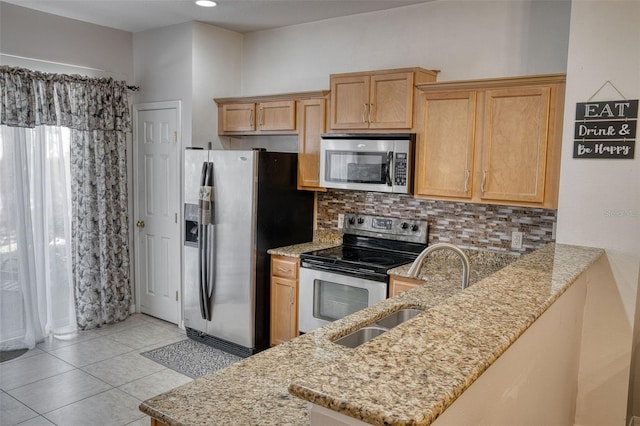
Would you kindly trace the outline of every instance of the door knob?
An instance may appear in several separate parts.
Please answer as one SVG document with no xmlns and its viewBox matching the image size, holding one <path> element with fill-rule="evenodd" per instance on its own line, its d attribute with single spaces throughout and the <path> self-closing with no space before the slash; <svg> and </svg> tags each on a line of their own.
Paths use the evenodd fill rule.
<svg viewBox="0 0 640 426">
<path fill-rule="evenodd" d="M 141 220 L 139 220 L 138 222 L 137 220 L 136 227 L 140 228 L 144 228 L 145 226 L 145 222 Z"/>
</svg>

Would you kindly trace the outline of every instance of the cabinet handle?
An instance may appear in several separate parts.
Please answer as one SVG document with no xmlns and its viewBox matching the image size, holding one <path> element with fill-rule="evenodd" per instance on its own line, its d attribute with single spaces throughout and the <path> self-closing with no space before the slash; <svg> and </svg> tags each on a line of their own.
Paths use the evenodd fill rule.
<svg viewBox="0 0 640 426">
<path fill-rule="evenodd" d="M 263 108 L 259 108 L 258 123 L 260 127 L 262 127 L 264 123 L 263 122 Z"/>
<path fill-rule="evenodd" d="M 364 123 L 366 123 L 366 118 L 367 104 L 365 103 L 363 104 L 362 121 Z"/>
<path fill-rule="evenodd" d="M 254 110 L 250 111 L 249 122 L 249 127 L 253 128 L 254 116 Z"/>
<path fill-rule="evenodd" d="M 372 123 L 372 113 L 373 105 L 371 102 L 369 105 L 368 122 L 371 123 Z"/>
<path fill-rule="evenodd" d="M 483 195 L 485 192 L 485 187 L 487 172 L 486 170 L 483 170 L 483 174 L 481 186 L 481 191 Z"/>
<path fill-rule="evenodd" d="M 465 193 L 468 192 L 469 183 L 470 177 L 470 172 L 469 170 L 465 170 L 465 176 L 464 189 Z"/>
<path fill-rule="evenodd" d="M 293 298 L 294 292 L 292 288 L 290 291 L 290 306 L 293 306 L 293 302 L 294 296 Z"/>
</svg>

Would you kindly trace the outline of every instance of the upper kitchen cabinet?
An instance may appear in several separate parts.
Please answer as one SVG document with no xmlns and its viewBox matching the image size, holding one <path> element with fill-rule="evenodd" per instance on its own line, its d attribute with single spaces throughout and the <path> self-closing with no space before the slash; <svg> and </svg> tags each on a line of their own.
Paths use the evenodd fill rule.
<svg viewBox="0 0 640 426">
<path fill-rule="evenodd" d="M 421 196 L 457 197 L 458 198 L 471 199 L 471 173 L 473 166 L 475 139 L 476 109 L 476 99 L 477 95 L 475 91 L 436 91 L 422 94 L 422 108 L 424 116 L 424 125 L 419 140 L 416 155 L 415 194 Z"/>
<path fill-rule="evenodd" d="M 557 207 L 565 75 L 551 75 L 427 84 L 419 87 L 422 118 L 416 156 L 415 197 L 454 200 L 493 204 L 516 205 L 552 208 Z"/>
<path fill-rule="evenodd" d="M 294 131 L 296 128 L 296 103 L 292 100 L 282 101 L 264 102 L 257 104 L 257 119 L 256 126 L 258 131 Z"/>
<path fill-rule="evenodd" d="M 302 100 L 298 102 L 298 110 L 297 115 L 298 125 L 298 189 L 315 190 L 325 190 L 320 185 L 319 173 L 320 153 L 320 146 L 321 134 L 325 132 L 326 126 L 326 99 L 323 97 Z"/>
<path fill-rule="evenodd" d="M 249 97 L 227 98 L 218 98 L 214 99 L 218 107 L 218 135 L 265 135 L 274 134 L 287 135 L 298 134 L 296 112 L 297 114 L 297 103 L 301 100 L 316 96 L 325 96 L 327 92 L 308 92 Z"/>
<path fill-rule="evenodd" d="M 219 134 L 229 134 L 261 132 L 265 131 L 270 132 L 274 131 L 281 132 L 295 132 L 296 128 L 296 107 L 295 100 L 287 100 L 283 101 L 269 101 L 254 103 L 223 103 L 219 115 Z"/>
<path fill-rule="evenodd" d="M 325 132 L 327 127 L 327 103 L 328 91 L 314 91 L 263 96 L 257 97 L 225 98 L 214 99 L 218 106 L 218 134 L 224 136 L 297 135 L 298 139 L 298 189 L 318 191 L 325 191 L 319 184 L 319 155 L 321 134 Z"/>
<path fill-rule="evenodd" d="M 538 204 L 544 203 L 547 160 L 547 153 L 550 143 L 549 126 L 551 119 L 550 86 L 527 86 L 494 90 L 487 90 L 484 95 L 484 112 L 482 134 L 482 147 L 480 191 L 479 196 L 483 201 L 528 202 Z"/>
<path fill-rule="evenodd" d="M 416 84 L 421 84 L 436 81 L 437 72 L 420 68 L 406 68 L 401 69 L 341 74 L 334 74 L 330 76 L 331 101 L 331 117 L 330 124 L 331 130 L 361 130 L 400 129 L 405 131 L 413 128 L 414 122 L 414 92 Z"/>
<path fill-rule="evenodd" d="M 219 128 L 222 133 L 235 132 L 251 132 L 255 131 L 255 119 L 256 103 L 232 103 L 223 105 L 219 114 Z"/>
</svg>

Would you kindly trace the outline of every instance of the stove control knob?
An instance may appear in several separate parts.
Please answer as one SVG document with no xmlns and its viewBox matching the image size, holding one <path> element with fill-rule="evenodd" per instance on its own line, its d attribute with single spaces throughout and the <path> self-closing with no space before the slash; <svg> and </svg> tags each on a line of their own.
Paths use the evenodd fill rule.
<svg viewBox="0 0 640 426">
<path fill-rule="evenodd" d="M 357 220 L 358 225 L 359 224 L 363 224 L 364 223 L 364 219 L 361 217 L 360 216 Z"/>
<path fill-rule="evenodd" d="M 350 218 L 349 216 L 348 223 L 352 225 L 355 224 L 355 217 L 351 216 Z"/>
<path fill-rule="evenodd" d="M 411 226 L 411 231 L 415 231 L 414 232 L 418 231 L 419 228 L 418 225 L 415 224 Z"/>
<path fill-rule="evenodd" d="M 408 223 L 404 222 L 402 222 L 401 227 L 403 230 L 408 228 L 409 227 Z"/>
</svg>

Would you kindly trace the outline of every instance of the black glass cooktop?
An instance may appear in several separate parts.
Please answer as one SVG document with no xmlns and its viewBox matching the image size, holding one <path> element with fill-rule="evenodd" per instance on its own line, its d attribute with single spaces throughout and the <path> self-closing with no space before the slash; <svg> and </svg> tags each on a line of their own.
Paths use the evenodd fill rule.
<svg viewBox="0 0 640 426">
<path fill-rule="evenodd" d="M 325 259 L 329 263 L 344 261 L 356 264 L 374 267 L 379 267 L 384 271 L 400 265 L 412 262 L 416 256 L 400 253 L 396 253 L 388 251 L 363 248 L 348 246 L 344 245 L 327 249 L 314 251 L 303 255 L 300 257 L 307 258 L 311 257 Z"/>
<path fill-rule="evenodd" d="M 426 246 L 422 244 L 408 243 L 374 238 L 345 235 L 344 245 L 302 254 L 301 259 L 306 267 L 322 267 L 326 269 L 334 268 L 343 272 L 347 270 L 378 273 L 386 275 L 387 270 L 413 262 L 417 256 Z"/>
</svg>

